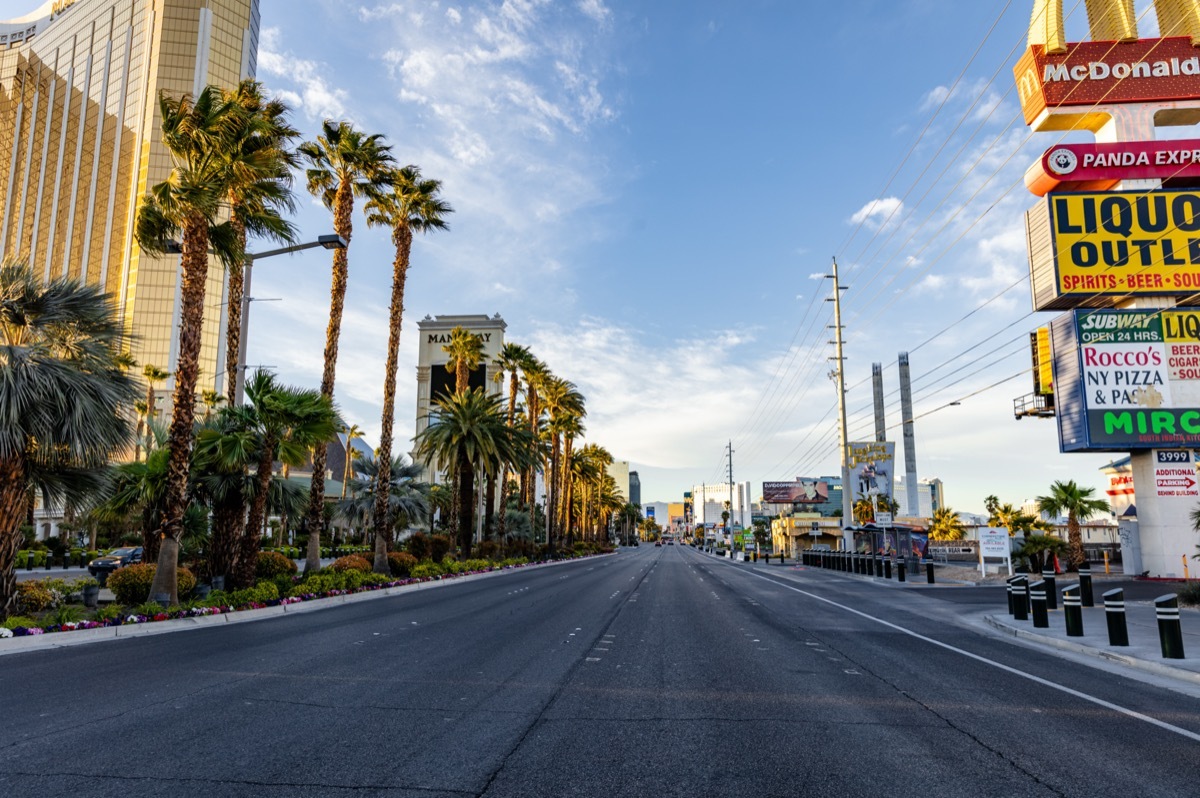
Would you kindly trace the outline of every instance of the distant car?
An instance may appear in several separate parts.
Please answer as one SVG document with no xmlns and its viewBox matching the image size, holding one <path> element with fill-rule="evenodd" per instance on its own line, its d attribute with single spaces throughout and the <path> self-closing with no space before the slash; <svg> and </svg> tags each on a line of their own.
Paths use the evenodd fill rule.
<svg viewBox="0 0 1200 798">
<path fill-rule="evenodd" d="M 143 547 L 127 547 L 116 549 L 106 555 L 96 558 L 89 562 L 87 567 L 90 574 L 103 584 L 112 572 L 122 567 L 133 564 L 142 562 L 143 556 Z"/>
<path fill-rule="evenodd" d="M 673 539 L 667 541 L 667 545 L 674 545 L 674 541 Z"/>
<path fill-rule="evenodd" d="M 660 541 L 655 541 L 655 547 L 660 547 L 662 546 L 662 542 Z"/>
</svg>

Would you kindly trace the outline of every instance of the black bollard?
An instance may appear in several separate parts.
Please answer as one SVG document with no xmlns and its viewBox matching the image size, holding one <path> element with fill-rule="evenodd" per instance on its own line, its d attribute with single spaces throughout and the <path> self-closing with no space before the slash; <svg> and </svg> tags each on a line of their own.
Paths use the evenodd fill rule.
<svg viewBox="0 0 1200 798">
<path fill-rule="evenodd" d="M 877 554 L 874 558 L 874 567 L 875 575 L 878 579 L 883 577 L 883 557 Z"/>
<path fill-rule="evenodd" d="M 1014 587 L 1015 581 L 1020 577 L 1009 577 L 1006 581 L 1008 613 L 1011 617 L 1015 614 L 1014 593 Z"/>
<path fill-rule="evenodd" d="M 898 582 L 906 582 L 906 561 L 902 558 L 897 560 L 897 578 Z"/>
<path fill-rule="evenodd" d="M 68 570 L 71 566 L 70 559 L 71 561 L 70 552 L 65 550 L 62 556 L 63 562 L 63 569 Z"/>
<path fill-rule="evenodd" d="M 1082 611 L 1079 585 L 1071 585 L 1062 588 L 1063 605 L 1067 637 L 1080 637 L 1084 635 Z"/>
<path fill-rule="evenodd" d="M 784 558 L 785 556 L 783 551 L 781 550 L 779 554 L 780 560 L 780 561 L 781 566 L 784 562 Z"/>
<path fill-rule="evenodd" d="M 753 562 L 757 563 L 758 559 L 758 552 L 756 549 L 753 554 Z"/>
<path fill-rule="evenodd" d="M 888 579 L 888 580 L 892 579 L 892 570 L 891 561 L 889 558 L 885 558 L 883 563 L 884 569 L 884 578 Z"/>
<path fill-rule="evenodd" d="M 1110 645 L 1115 646 L 1129 646 L 1129 640 L 1126 619 L 1124 595 L 1123 589 L 1115 589 L 1103 593 L 1104 605 Z"/>
<path fill-rule="evenodd" d="M 1178 603 L 1178 595 L 1169 593 L 1154 600 L 1163 658 L 1172 659 L 1185 659 Z"/>
<path fill-rule="evenodd" d="M 1042 570 L 1042 579 L 1046 582 L 1047 600 L 1047 609 L 1051 611 L 1057 610 L 1058 606 L 1056 592 L 1056 580 L 1053 565 L 1045 565 Z"/>
<path fill-rule="evenodd" d="M 1049 628 L 1048 612 L 1046 606 L 1046 593 L 1044 580 L 1032 583 L 1029 587 L 1030 607 L 1034 628 Z"/>
<path fill-rule="evenodd" d="M 1080 592 L 1081 599 L 1083 607 L 1094 607 L 1094 599 L 1091 570 L 1089 562 L 1085 560 L 1079 567 L 1078 571 Z"/>
<path fill-rule="evenodd" d="M 1014 619 L 1020 621 L 1028 620 L 1028 606 L 1027 601 L 1028 581 L 1026 577 L 1022 576 L 1014 579 L 1012 586 L 1013 603 L 1014 611 Z"/>
<path fill-rule="evenodd" d="M 926 562 L 926 576 L 928 584 L 935 584 L 935 573 L 934 564 L 931 562 Z"/>
</svg>

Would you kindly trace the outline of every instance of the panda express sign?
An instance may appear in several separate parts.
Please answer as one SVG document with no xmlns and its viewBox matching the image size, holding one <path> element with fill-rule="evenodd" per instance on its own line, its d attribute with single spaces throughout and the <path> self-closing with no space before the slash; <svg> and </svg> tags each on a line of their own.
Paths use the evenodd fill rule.
<svg viewBox="0 0 1200 798">
<path fill-rule="evenodd" d="M 1052 191 L 1101 191 L 1114 188 L 1120 181 L 1134 179 L 1166 179 L 1183 178 L 1194 180 L 1200 177 L 1200 138 L 1187 140 L 1145 141 L 1094 144 L 1061 144 L 1050 148 L 1026 173 L 1025 182 L 1030 191 L 1037 196 L 1043 196 Z"/>
<path fill-rule="evenodd" d="M 1200 51 L 1193 47 L 1189 37 L 1142 39 L 1127 42 L 1089 41 L 1068 44 L 1062 54 L 1049 53 L 1044 45 L 1033 44 L 1016 65 L 1014 72 L 1026 124 L 1032 124 L 1045 110 L 1055 108 L 1085 108 L 1102 105 L 1200 99 Z"/>
</svg>

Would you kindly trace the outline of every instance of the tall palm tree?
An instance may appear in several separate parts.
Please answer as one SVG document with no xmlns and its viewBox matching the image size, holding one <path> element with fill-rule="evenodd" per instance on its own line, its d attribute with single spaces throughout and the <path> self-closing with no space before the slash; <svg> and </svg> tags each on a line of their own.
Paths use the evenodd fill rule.
<svg viewBox="0 0 1200 798">
<path fill-rule="evenodd" d="M 337 414 L 329 399 L 316 391 L 280 385 L 273 375 L 259 369 L 247 382 L 246 394 L 253 407 L 253 418 L 259 438 L 256 474 L 256 487 L 239 553 L 238 582 L 243 585 L 253 584 L 261 531 L 264 524 L 266 505 L 274 461 L 297 465 L 304 463 L 312 447 L 322 448 L 337 430 Z M 310 527 L 310 535 L 317 533 Z"/>
<path fill-rule="evenodd" d="M 507 424 L 510 429 L 515 429 L 517 404 L 517 399 L 520 389 L 520 371 L 523 365 L 532 355 L 527 347 L 514 343 L 506 343 L 492 362 L 496 369 L 494 379 L 501 383 L 507 374 L 509 381 L 507 417 Z M 498 536 L 503 541 L 506 536 L 506 524 L 509 484 L 507 469 L 501 474 L 501 491 Z"/>
<path fill-rule="evenodd" d="M 148 254 L 165 255 L 171 242 L 181 241 L 181 291 L 178 357 L 170 427 L 166 506 L 158 562 L 150 594 L 173 602 L 177 600 L 176 572 L 187 497 L 204 308 L 204 297 L 210 249 L 226 265 L 238 256 L 238 240 L 229 222 L 220 220 L 227 210 L 231 186 L 278 180 L 278 165 L 253 157 L 246 157 L 236 144 L 254 122 L 236 103 L 227 102 L 221 89 L 208 85 L 193 99 L 188 94 L 177 99 L 164 92 L 159 99 L 162 141 L 174 165 L 167 179 L 156 185 L 139 201 L 134 234 L 141 249 Z M 282 241 L 279 231 L 265 228 L 258 231 Z"/>
<path fill-rule="evenodd" d="M 584 414 L 584 398 L 572 382 L 559 378 L 548 379 L 541 391 L 541 397 L 550 419 L 548 430 L 551 436 L 551 450 L 550 477 L 547 481 L 548 498 L 547 514 L 552 526 L 551 547 L 555 536 L 561 536 L 562 527 L 558 525 L 561 500 L 561 462 L 563 437 L 568 428 L 567 419 L 572 417 L 581 418 Z"/>
<path fill-rule="evenodd" d="M 453 464 L 459 476 L 458 489 L 460 510 L 457 529 L 459 545 L 464 557 L 469 557 L 471 549 L 474 481 L 477 467 L 485 470 L 498 468 L 496 464 L 514 461 L 521 457 L 523 447 L 517 432 L 509 429 L 505 423 L 500 398 L 488 395 L 483 389 L 473 389 L 438 399 L 430 415 L 429 426 L 416 437 L 417 455 L 428 461 L 438 460 Z"/>
<path fill-rule="evenodd" d="M 381 135 L 364 135 L 349 123 L 324 120 L 322 132 L 315 141 L 303 143 L 297 150 L 309 164 L 306 170 L 307 191 L 321 199 L 325 206 L 333 212 L 334 230 L 347 244 L 347 249 L 335 249 L 333 255 L 330 315 L 327 330 L 323 370 L 320 391 L 329 401 L 333 401 L 338 347 L 348 275 L 348 248 L 352 235 L 352 217 L 355 197 L 366 197 L 387 187 L 395 163 Z M 317 445 L 313 457 L 313 469 L 307 523 L 310 534 L 305 571 L 319 569 L 319 536 L 324 527 L 324 478 L 327 453 L 325 445 Z"/>
<path fill-rule="evenodd" d="M 226 400 L 216 390 L 210 389 L 205 389 L 202 393 L 202 400 L 205 406 L 205 411 L 204 420 L 208 421 L 217 407 Z"/>
<path fill-rule="evenodd" d="M 247 234 L 264 235 L 277 240 L 294 241 L 294 229 L 281 213 L 294 211 L 294 199 L 291 187 L 293 170 L 299 164 L 290 144 L 300 134 L 287 120 L 288 107 L 281 102 L 264 96 L 261 84 L 252 79 L 244 79 L 235 89 L 223 92 L 223 101 L 239 108 L 247 121 L 230 144 L 232 156 L 236 161 L 255 164 L 254 171 L 238 172 L 227 188 L 226 198 L 235 242 L 233 257 L 228 264 L 228 316 L 226 330 L 226 391 L 230 397 L 238 397 L 238 387 L 246 377 L 239 372 L 238 359 L 241 348 L 241 312 L 244 300 L 244 274 Z"/>
<path fill-rule="evenodd" d="M 948 507 L 939 507 L 934 512 L 928 532 L 930 540 L 961 540 L 965 535 L 965 527 L 959 519 L 957 512 Z"/>
<path fill-rule="evenodd" d="M 1049 495 L 1037 497 L 1038 510 L 1054 517 L 1067 516 L 1068 544 L 1069 548 L 1068 555 L 1071 570 L 1076 570 L 1085 560 L 1080 523 L 1094 516 L 1108 511 L 1109 506 L 1106 500 L 1093 498 L 1095 490 L 1091 488 L 1081 488 L 1073 481 L 1054 481 Z"/>
<path fill-rule="evenodd" d="M 542 411 L 539 395 L 540 388 L 551 375 L 545 364 L 532 355 L 520 364 L 525 386 L 526 424 L 534 446 L 538 445 L 541 439 L 541 423 Z M 536 528 L 534 506 L 536 502 L 536 471 L 541 461 L 541 457 L 533 457 L 521 477 L 521 487 L 522 501 L 528 507 L 531 526 Z"/>
<path fill-rule="evenodd" d="M 122 409 L 134 401 L 139 390 L 121 362 L 122 324 L 109 299 L 100 289 L 60 278 L 43 284 L 26 265 L 8 261 L 0 265 L 0 620 L 12 611 L 16 593 L 15 558 L 22 541 L 20 527 L 26 518 L 31 493 L 38 490 L 51 502 L 83 502 L 105 480 L 107 462 L 130 442 L 132 428 Z"/>
<path fill-rule="evenodd" d="M 398 352 L 404 306 L 405 287 L 414 233 L 448 229 L 445 219 L 454 209 L 439 196 L 441 181 L 422 178 L 418 167 L 410 165 L 393 171 L 389 177 L 390 190 L 373 193 L 366 205 L 368 226 L 381 226 L 390 229 L 395 250 L 389 320 L 389 335 L 384 385 L 374 524 L 375 532 L 374 571 L 386 574 L 390 571 L 387 555 L 392 523 L 389 517 L 390 474 Z"/>
<path fill-rule="evenodd" d="M 353 447 L 353 440 L 363 438 L 364 431 L 356 425 L 343 426 L 342 431 L 346 436 L 345 449 L 345 462 L 340 500 L 346 500 L 347 491 L 353 468 L 353 461 L 359 457 L 358 452 Z"/>
<path fill-rule="evenodd" d="M 451 332 L 449 342 L 441 347 L 448 356 L 446 369 L 456 375 L 455 393 L 465 392 L 469 386 L 469 372 L 479 367 L 484 360 L 483 337 L 457 325 Z"/>
<path fill-rule="evenodd" d="M 155 384 L 165 381 L 170 375 L 170 373 L 151 364 L 145 364 L 143 371 L 147 386 L 144 404 L 139 404 L 139 412 L 140 416 L 136 436 L 136 446 L 139 451 L 145 446 L 144 451 L 148 454 L 150 446 L 148 436 L 150 423 L 157 417 L 156 396 Z M 139 454 L 135 451 L 135 460 Z"/>
<path fill-rule="evenodd" d="M 561 498 L 559 516 L 560 535 L 570 543 L 573 543 L 573 531 L 572 516 L 575 482 L 573 470 L 574 440 L 584 435 L 585 429 L 582 420 L 585 414 L 580 408 L 580 413 L 570 409 L 562 412 L 557 427 L 563 438 L 562 464 L 558 491 Z"/>
</svg>

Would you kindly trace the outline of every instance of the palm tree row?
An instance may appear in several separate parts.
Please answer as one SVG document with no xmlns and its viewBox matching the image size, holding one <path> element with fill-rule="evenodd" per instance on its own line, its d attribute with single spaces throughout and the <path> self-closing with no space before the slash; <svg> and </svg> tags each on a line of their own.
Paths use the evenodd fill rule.
<svg viewBox="0 0 1200 798">
<path fill-rule="evenodd" d="M 493 482 L 500 481 L 500 511 L 494 530 L 500 540 L 507 540 L 508 510 L 528 514 L 530 528 L 536 530 L 537 502 L 534 493 L 538 473 L 544 478 L 545 500 L 542 510 L 546 526 L 544 539 L 551 551 L 562 544 L 573 545 L 577 534 L 591 540 L 601 540 L 611 519 L 625 507 L 625 501 L 608 470 L 614 459 L 608 451 L 597 444 L 577 445 L 584 435 L 585 399 L 573 383 L 553 374 L 528 348 L 514 343 L 505 344 L 492 360 L 495 382 L 502 385 L 507 381 L 507 403 L 481 388 L 469 388 L 469 373 L 485 361 L 481 338 L 462 328 L 454 328 L 444 349 L 448 357 L 447 368 L 455 374 L 455 393 L 435 400 L 428 426 L 417 439 L 417 454 L 448 469 L 455 497 L 449 525 L 456 531 L 460 548 L 469 553 L 475 527 L 474 495 L 477 478 L 487 480 L 485 526 L 493 532 L 490 513 L 494 497 Z M 510 481 L 510 475 L 519 475 L 519 486 Z"/>
</svg>

